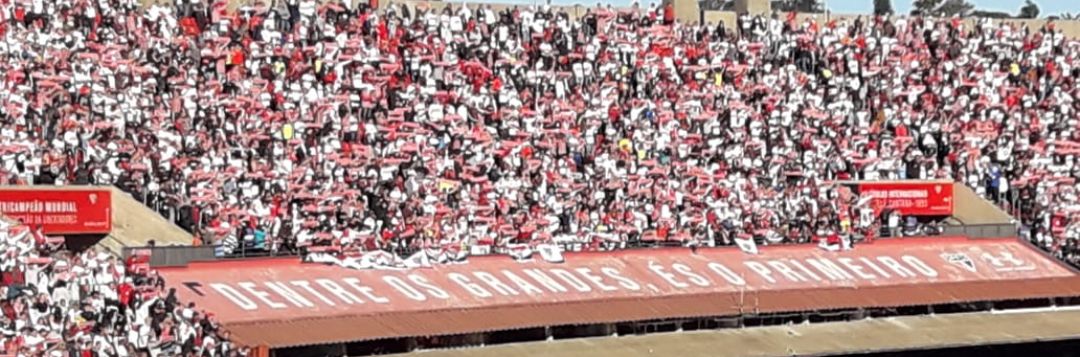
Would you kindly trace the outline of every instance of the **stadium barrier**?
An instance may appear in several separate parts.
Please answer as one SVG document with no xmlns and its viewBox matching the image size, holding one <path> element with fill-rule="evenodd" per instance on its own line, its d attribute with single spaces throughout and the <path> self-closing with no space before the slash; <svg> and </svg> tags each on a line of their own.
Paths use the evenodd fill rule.
<svg viewBox="0 0 1080 357">
<path fill-rule="evenodd" d="M 1013 224 L 961 224 L 963 225 L 948 226 L 944 227 L 943 235 L 958 236 L 965 236 L 973 238 L 992 238 L 1013 237 L 1017 236 L 1017 227 Z"/>
<path fill-rule="evenodd" d="M 138 256 L 148 257 L 147 262 L 151 268 L 165 267 L 184 266 L 193 261 L 210 261 L 218 259 L 215 246 L 163 246 L 161 247 L 125 247 L 122 252 L 124 259 L 128 259 Z"/>
</svg>

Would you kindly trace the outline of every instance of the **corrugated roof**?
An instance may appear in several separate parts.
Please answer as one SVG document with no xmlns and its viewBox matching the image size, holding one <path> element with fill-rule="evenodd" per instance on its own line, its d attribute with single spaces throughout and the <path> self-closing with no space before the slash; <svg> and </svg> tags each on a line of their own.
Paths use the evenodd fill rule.
<svg viewBox="0 0 1080 357">
<path fill-rule="evenodd" d="M 853 288 L 809 289 L 688 295 L 654 298 L 642 298 L 571 302 L 534 305 L 508 305 L 465 309 L 448 309 L 433 311 L 419 311 L 227 324 L 227 328 L 238 343 L 252 346 L 263 345 L 275 348 L 402 337 L 444 335 L 563 325 L 573 325 L 763 313 L 795 312 L 853 308 L 917 306 L 938 304 L 1080 296 L 1080 277 L 1024 280 L 951 283 Z"/>
<path fill-rule="evenodd" d="M 714 357 L 755 357 L 841 355 L 890 352 L 966 346 L 979 346 L 1031 342 L 1059 341 L 1080 337 L 1080 311 L 1057 311 L 1028 311 L 1003 314 L 986 312 L 925 316 L 905 316 L 869 319 L 839 323 L 778 325 L 741 329 L 720 329 L 580 339 L 570 339 L 490 345 L 479 348 L 461 348 L 426 350 L 389 355 L 393 357 L 577 357 L 588 351 L 587 356 L 599 357 L 709 356 Z"/>
</svg>

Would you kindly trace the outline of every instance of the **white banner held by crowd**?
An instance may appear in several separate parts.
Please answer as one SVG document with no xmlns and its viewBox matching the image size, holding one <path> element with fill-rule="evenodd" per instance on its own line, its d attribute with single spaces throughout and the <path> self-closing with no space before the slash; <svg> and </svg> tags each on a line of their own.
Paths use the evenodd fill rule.
<svg viewBox="0 0 1080 357">
<path fill-rule="evenodd" d="M 544 260 L 550 263 L 561 263 L 565 261 L 560 247 L 556 245 L 552 244 L 541 244 L 537 245 L 536 249 Z"/>
<path fill-rule="evenodd" d="M 376 251 L 367 252 L 360 258 L 359 265 L 362 269 L 394 269 L 399 267 L 400 258 L 393 254 L 382 250 L 374 250 Z"/>
<path fill-rule="evenodd" d="M 404 264 L 406 268 L 428 268 L 432 266 L 430 259 L 428 255 L 424 250 L 420 250 L 410 256 L 404 260 Z"/>
<path fill-rule="evenodd" d="M 851 250 L 852 248 L 851 240 L 849 236 L 845 234 L 839 236 L 839 242 L 835 244 L 830 244 L 828 239 L 819 239 L 819 247 L 824 250 L 828 251 L 833 252 L 844 250 Z"/>
<path fill-rule="evenodd" d="M 527 244 L 513 244 L 507 246 L 507 251 L 510 256 L 514 259 L 518 261 L 526 261 L 531 260 L 532 256 L 534 252 L 531 246 Z"/>
</svg>

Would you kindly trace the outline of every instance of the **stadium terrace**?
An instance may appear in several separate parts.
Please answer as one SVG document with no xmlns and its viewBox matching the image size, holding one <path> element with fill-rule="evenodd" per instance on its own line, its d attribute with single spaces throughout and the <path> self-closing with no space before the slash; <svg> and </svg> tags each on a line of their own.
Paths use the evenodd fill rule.
<svg viewBox="0 0 1080 357">
<path fill-rule="evenodd" d="M 426 2 L 253 1 L 232 9 L 225 0 L 180 0 L 143 6 L 136 0 L 0 0 L 0 239 L 0 354 L 22 356 L 71 355 L 181 357 L 344 355 L 350 346 L 364 353 L 482 344 L 520 332 L 523 340 L 552 338 L 560 325 L 576 336 L 645 330 L 683 318 L 714 328 L 720 318 L 746 319 L 775 314 L 932 312 L 935 307 L 987 309 L 1019 302 L 1069 306 L 1080 293 L 1073 267 L 1080 264 L 1080 100 L 1080 43 L 1055 25 L 897 16 L 826 18 L 793 14 L 740 14 L 727 23 L 680 22 L 672 6 L 554 8 Z M 175 230 L 184 247 L 158 246 L 155 241 Z M 130 200 L 144 216 L 115 210 Z M 165 222 L 140 231 L 140 224 L 149 217 Z"/>
</svg>

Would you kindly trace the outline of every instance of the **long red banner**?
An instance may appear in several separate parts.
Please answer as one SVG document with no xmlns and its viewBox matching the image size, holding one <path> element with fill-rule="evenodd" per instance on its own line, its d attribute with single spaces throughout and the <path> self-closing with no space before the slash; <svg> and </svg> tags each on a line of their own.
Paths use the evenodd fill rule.
<svg viewBox="0 0 1080 357">
<path fill-rule="evenodd" d="M 103 189 L 54 189 L 28 188 L 5 188 L 0 191 L 0 213 L 12 219 L 34 227 L 41 225 L 45 234 L 109 234 L 112 228 L 111 191 Z"/>
<path fill-rule="evenodd" d="M 748 255 L 731 248 L 701 249 L 694 254 L 687 249 L 633 250 L 605 253 L 568 254 L 565 263 L 519 262 L 505 256 L 474 257 L 464 264 L 412 270 L 360 270 L 281 259 L 194 264 L 188 267 L 160 270 L 170 286 L 176 287 L 181 298 L 215 314 L 223 323 L 333 316 L 351 316 L 371 313 L 475 308 L 503 305 L 543 304 L 624 298 L 654 298 L 692 294 L 812 289 L 836 287 L 866 287 L 1045 278 L 1074 276 L 1073 272 L 1014 239 L 972 240 L 961 238 L 925 238 L 881 241 L 856 247 L 853 251 L 829 252 L 810 246 L 764 247 L 760 255 Z"/>
<path fill-rule="evenodd" d="M 885 209 L 893 209 L 904 215 L 947 216 L 952 214 L 954 202 L 953 197 L 953 184 L 948 182 L 904 181 L 892 181 L 888 182 L 859 182 L 857 186 L 860 197 L 871 197 L 871 204 L 877 214 Z"/>
</svg>

